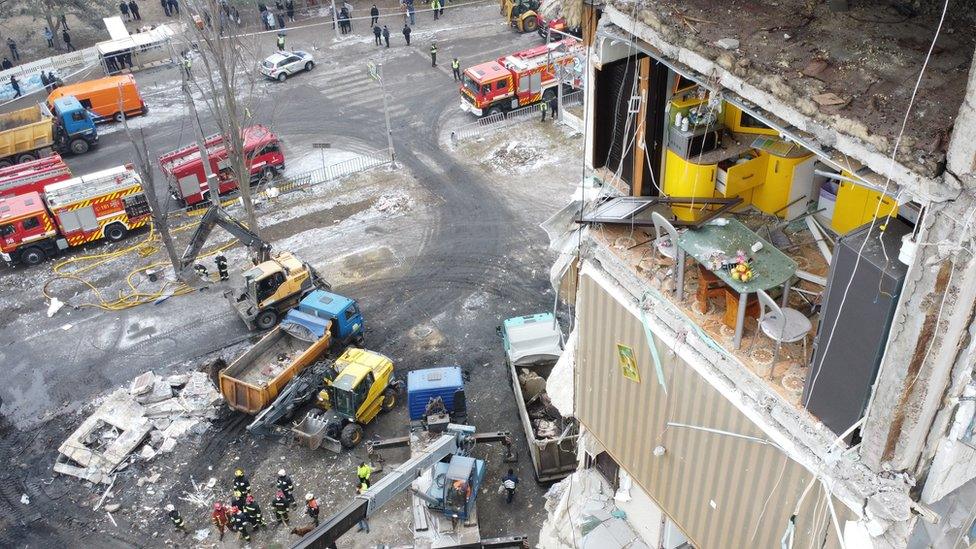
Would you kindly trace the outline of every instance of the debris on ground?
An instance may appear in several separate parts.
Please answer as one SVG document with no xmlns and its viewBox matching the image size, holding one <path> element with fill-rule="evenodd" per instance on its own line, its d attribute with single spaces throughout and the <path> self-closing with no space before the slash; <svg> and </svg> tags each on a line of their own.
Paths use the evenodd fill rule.
<svg viewBox="0 0 976 549">
<path fill-rule="evenodd" d="M 110 475 L 135 456 L 144 461 L 151 460 L 161 453 L 170 453 L 176 448 L 179 438 L 190 432 L 203 432 L 209 427 L 209 420 L 216 417 L 216 407 L 223 399 L 206 374 L 197 371 L 185 376 L 159 377 L 150 371 L 135 378 L 126 389 L 121 387 L 103 399 L 101 404 L 65 441 L 59 448 L 60 457 L 54 467 L 55 472 L 74 476 L 96 484 L 109 482 Z M 152 483 L 159 479 L 155 475 L 144 481 Z"/>
<path fill-rule="evenodd" d="M 60 300 L 56 297 L 52 297 L 47 310 L 47 317 L 53 317 L 62 307 L 66 304 Z"/>
<path fill-rule="evenodd" d="M 584 469 L 573 474 L 551 487 L 545 496 L 546 500 L 545 507 L 548 515 L 540 533 L 539 546 L 549 548 L 596 547 L 642 549 L 647 547 L 626 519 L 626 514 L 614 504 L 614 490 L 596 469 Z"/>
</svg>

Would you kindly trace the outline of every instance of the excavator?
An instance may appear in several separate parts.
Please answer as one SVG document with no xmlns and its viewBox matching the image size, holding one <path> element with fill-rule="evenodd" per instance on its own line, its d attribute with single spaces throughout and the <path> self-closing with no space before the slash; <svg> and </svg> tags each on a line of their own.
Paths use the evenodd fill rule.
<svg viewBox="0 0 976 549">
<path fill-rule="evenodd" d="M 539 22 L 540 16 L 539 12 L 541 3 L 540 0 L 500 0 L 500 11 L 502 15 L 511 27 L 515 28 L 518 32 L 523 33 L 535 32 L 539 27 Z"/>
<path fill-rule="evenodd" d="M 214 204 L 203 215 L 180 259 L 179 278 L 192 285 L 195 281 L 191 269 L 210 234 L 216 226 L 222 227 L 253 252 L 252 266 L 242 270 L 240 280 L 235 277 L 232 287 L 224 295 L 249 329 L 267 330 L 275 326 L 284 313 L 296 306 L 301 299 L 315 289 L 331 290 L 331 285 L 318 274 L 315 269 L 289 252 L 272 253 L 271 245 L 230 215 L 218 205 Z"/>
</svg>

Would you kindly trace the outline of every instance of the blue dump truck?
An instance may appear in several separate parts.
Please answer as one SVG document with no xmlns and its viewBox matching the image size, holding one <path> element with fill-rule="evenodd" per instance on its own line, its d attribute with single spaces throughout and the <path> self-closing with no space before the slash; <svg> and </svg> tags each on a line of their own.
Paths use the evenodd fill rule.
<svg viewBox="0 0 976 549">
<path fill-rule="evenodd" d="M 578 424 L 574 418 L 563 418 L 549 402 L 546 393 L 546 382 L 562 352 L 563 335 L 551 312 L 506 319 L 498 330 L 502 340 L 519 417 L 527 439 L 535 477 L 538 482 L 549 482 L 563 478 L 577 469 L 576 451 L 578 435 Z"/>
<path fill-rule="evenodd" d="M 44 103 L 6 113 L 0 115 L 0 168 L 37 159 L 48 155 L 53 152 L 79 154 L 84 154 L 97 144 L 98 136 L 91 114 L 76 98 L 70 96 L 57 99 L 53 104 L 53 113 Z"/>
<path fill-rule="evenodd" d="M 428 429 L 437 432 L 440 427 L 446 427 L 448 422 L 465 423 L 467 419 L 466 399 L 464 389 L 464 379 L 460 366 L 443 366 L 411 371 L 407 375 L 407 393 L 409 417 L 410 421 L 426 423 Z"/>
<path fill-rule="evenodd" d="M 330 348 L 340 349 L 351 343 L 362 345 L 365 328 L 363 318 L 355 300 L 322 290 L 314 290 L 301 300 L 298 306 L 288 312 L 282 322 L 218 374 L 220 389 L 229 407 L 235 410 L 255 415 L 270 405 L 293 379 L 322 358 Z M 310 395 L 302 395 L 303 400 Z"/>
</svg>

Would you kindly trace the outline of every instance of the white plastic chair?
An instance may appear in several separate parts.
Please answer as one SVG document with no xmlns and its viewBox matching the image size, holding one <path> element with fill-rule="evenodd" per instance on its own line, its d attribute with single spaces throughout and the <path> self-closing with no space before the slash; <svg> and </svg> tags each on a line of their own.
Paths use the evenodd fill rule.
<svg viewBox="0 0 976 549">
<path fill-rule="evenodd" d="M 806 338 L 812 327 L 810 320 L 798 310 L 786 307 L 780 307 L 765 291 L 759 290 L 757 294 L 760 305 L 760 315 L 758 321 L 760 329 L 771 339 L 776 341 L 776 345 L 772 364 L 774 369 L 782 343 L 791 343 L 802 340 L 805 358 L 807 351 L 807 343 Z M 772 376 L 772 367 L 769 375 Z"/>
<path fill-rule="evenodd" d="M 677 255 L 677 251 L 678 233 L 674 226 L 665 218 L 655 210 L 651 215 L 654 224 L 655 234 L 654 247 L 662 256 L 676 261 Z M 662 230 L 667 234 L 662 237 Z"/>
</svg>

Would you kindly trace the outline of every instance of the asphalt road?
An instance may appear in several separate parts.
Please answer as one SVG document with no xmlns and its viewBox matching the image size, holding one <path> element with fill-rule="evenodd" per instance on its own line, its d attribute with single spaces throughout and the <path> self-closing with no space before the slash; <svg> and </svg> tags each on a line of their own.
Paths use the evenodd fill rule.
<svg viewBox="0 0 976 549">
<path fill-rule="evenodd" d="M 444 148 L 443 137 L 453 124 L 472 120 L 458 113 L 458 93 L 450 73 L 450 57 L 460 57 L 464 66 L 539 43 L 537 36 L 518 36 L 500 23 L 496 3 L 450 10 L 434 29 L 426 15 L 408 48 L 392 23 L 394 48 L 377 48 L 365 33 L 336 42 L 322 27 L 288 32 L 289 47 L 312 49 L 319 64 L 312 73 L 299 75 L 285 83 L 258 81 L 251 109 L 255 122 L 266 123 L 280 135 L 289 159 L 308 157 L 312 142 L 328 142 L 341 151 L 382 150 L 386 145 L 382 100 L 376 84 L 367 77 L 364 64 L 369 57 L 382 62 L 389 97 L 394 144 L 404 171 L 417 181 L 429 199 L 413 221 L 406 219 L 399 225 L 371 227 L 363 238 L 392 239 L 409 250 L 392 270 L 385 255 L 362 258 L 355 268 L 368 274 L 341 287 L 344 294 L 357 296 L 369 318 L 370 347 L 396 358 L 399 370 L 457 363 L 473 372 L 469 387 L 473 423 L 483 430 L 505 429 L 521 433 L 493 327 L 504 317 L 551 308 L 547 277 L 549 261 L 543 234 L 536 226 L 559 204 L 551 195 L 517 207 L 505 200 L 506 186 Z M 110 313 L 87 308 L 47 319 L 37 288 L 50 273 L 48 264 L 32 268 L 0 268 L 0 315 L 0 360 L 5 370 L 0 392 L 4 402 L 0 459 L 8 465 L 0 470 L 0 546 L 94 543 L 100 546 L 156 545 L 129 531 L 107 535 L 92 526 L 94 519 L 70 480 L 49 478 L 58 443 L 79 419 L 69 414 L 149 368 L 165 373 L 249 336 L 242 325 L 215 296 L 200 296 L 200 306 L 162 306 L 148 313 L 142 308 Z M 131 125 L 145 134 L 154 156 L 189 142 L 192 130 L 173 85 L 179 72 L 164 67 L 137 76 L 153 114 Z M 492 536 L 512 533 L 512 516 L 533 517 L 517 527 L 523 533 L 536 534 L 540 519 L 542 489 L 532 484 L 524 437 L 519 436 L 520 474 L 527 481 L 515 508 L 502 512 L 490 502 L 482 513 L 482 534 Z M 129 162 L 133 151 L 123 131 L 115 127 L 104 132 L 97 152 L 67 160 L 76 174 Z M 218 424 L 203 452 L 184 467 L 188 471 L 203 471 L 223 458 L 245 423 L 232 418 Z M 428 349 L 404 344 L 405 335 L 420 326 L 432 326 L 448 343 Z M 402 413 L 381 418 L 374 432 L 381 435 L 403 434 Z M 428 52 L 431 40 L 437 40 L 440 66 L 432 69 Z M 252 457 L 258 463 L 274 451 L 265 447 Z M 260 45 L 270 51 L 274 35 L 263 35 Z M 30 506 L 19 503 L 22 493 L 32 498 Z M 330 250 L 322 250 L 321 262 L 327 262 Z M 399 176 L 390 173 L 391 187 Z"/>
</svg>

